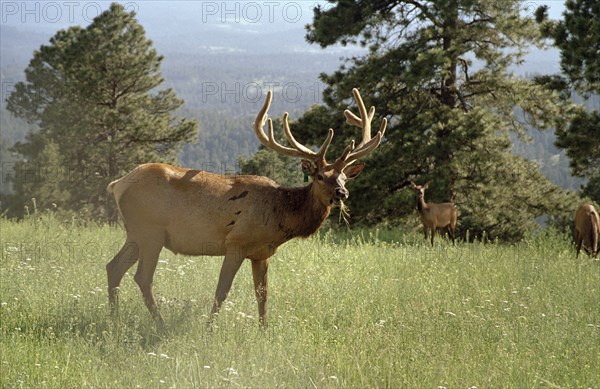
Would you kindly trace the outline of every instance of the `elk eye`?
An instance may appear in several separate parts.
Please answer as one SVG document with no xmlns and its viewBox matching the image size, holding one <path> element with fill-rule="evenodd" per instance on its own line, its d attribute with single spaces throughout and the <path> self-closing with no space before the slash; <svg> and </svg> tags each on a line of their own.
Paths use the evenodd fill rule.
<svg viewBox="0 0 600 389">
<path fill-rule="evenodd" d="M 317 178 L 319 181 L 323 181 L 324 178 L 322 174 L 318 174 L 317 177 Z"/>
</svg>

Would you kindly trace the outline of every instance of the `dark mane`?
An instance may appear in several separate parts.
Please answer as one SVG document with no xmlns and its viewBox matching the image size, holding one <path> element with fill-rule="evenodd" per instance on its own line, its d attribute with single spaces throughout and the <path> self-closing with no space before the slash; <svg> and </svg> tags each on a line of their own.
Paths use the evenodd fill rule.
<svg viewBox="0 0 600 389">
<path fill-rule="evenodd" d="M 284 209 L 278 209 L 277 205 L 273 208 L 274 213 L 278 219 L 278 225 L 285 235 L 286 241 L 295 237 L 307 237 L 315 233 L 322 225 L 330 213 L 330 207 L 322 204 L 318 200 L 313 199 L 312 188 L 312 184 L 301 188 L 286 188 L 282 187 L 278 188 L 278 194 L 282 201 L 277 203 L 283 205 Z"/>
</svg>

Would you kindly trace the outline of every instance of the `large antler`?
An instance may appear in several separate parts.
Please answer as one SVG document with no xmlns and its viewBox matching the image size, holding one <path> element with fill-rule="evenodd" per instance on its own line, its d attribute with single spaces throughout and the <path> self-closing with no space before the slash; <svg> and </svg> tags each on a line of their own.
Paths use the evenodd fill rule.
<svg viewBox="0 0 600 389">
<path fill-rule="evenodd" d="M 287 139 L 293 148 L 284 146 L 277 142 L 274 137 L 273 124 L 270 118 L 267 119 L 267 112 L 270 106 L 272 99 L 272 92 L 268 90 L 266 99 L 262 108 L 259 112 L 253 125 L 253 128 L 260 142 L 266 147 L 285 155 L 307 159 L 316 162 L 324 161 L 326 151 L 333 137 L 333 129 L 329 129 L 327 137 L 318 152 L 313 151 L 307 147 L 299 143 L 293 136 L 290 129 L 288 121 L 288 112 L 284 113 L 283 120 L 284 133 Z M 268 124 L 269 131 L 268 136 L 265 134 L 263 128 L 266 120 Z"/>
<path fill-rule="evenodd" d="M 358 89 L 354 88 L 352 92 L 359 110 L 360 118 L 350 111 L 345 109 L 344 114 L 346 118 L 346 123 L 362 128 L 362 139 L 356 148 L 353 140 L 345 150 L 340 158 L 346 166 L 350 164 L 372 152 L 379 145 L 384 134 L 387 124 L 387 118 L 383 119 L 379 129 L 375 137 L 371 138 L 371 122 L 375 113 L 375 107 L 371 107 L 368 113 Z"/>
</svg>

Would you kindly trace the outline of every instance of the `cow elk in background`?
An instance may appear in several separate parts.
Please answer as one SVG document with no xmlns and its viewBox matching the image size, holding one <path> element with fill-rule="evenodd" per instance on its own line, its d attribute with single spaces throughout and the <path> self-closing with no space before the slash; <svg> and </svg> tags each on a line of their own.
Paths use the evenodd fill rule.
<svg viewBox="0 0 600 389">
<path fill-rule="evenodd" d="M 425 240 L 428 236 L 428 229 L 431 233 L 431 243 L 433 247 L 435 233 L 438 229 L 446 231 L 454 244 L 458 210 L 454 204 L 449 202 L 445 203 L 426 203 L 424 196 L 425 192 L 429 185 L 429 182 L 422 186 L 417 185 L 410 180 L 411 187 L 415 190 L 417 197 L 417 206 L 420 219 L 423 225 Z"/>
<path fill-rule="evenodd" d="M 347 123 L 362 128 L 362 141 L 355 147 L 354 140 L 345 149 L 340 157 L 331 164 L 326 161 L 325 156 L 334 133 L 330 128 L 322 146 L 316 152 L 301 144 L 293 136 L 289 128 L 287 112 L 283 117 L 284 134 L 292 147 L 283 146 L 274 139 L 272 120 L 266 116 L 273 97 L 270 90 L 253 126 L 254 132 L 264 146 L 284 155 L 300 158 L 304 169 L 312 178 L 311 183 L 302 188 L 285 188 L 266 177 L 252 176 L 227 176 L 157 163 L 141 165 L 123 177 L 109 184 L 108 191 L 113 194 L 124 222 L 127 236 L 124 246 L 107 265 L 109 302 L 114 313 L 118 306 L 118 288 L 125 273 L 134 263 L 139 262 L 134 279 L 141 290 L 146 306 L 159 325 L 164 325 L 153 292 L 153 278 L 162 247 L 186 255 L 224 256 L 215 294 L 211 317 L 217 312 L 229 293 L 234 277 L 246 257 L 251 260 L 255 293 L 258 304 L 259 320 L 266 325 L 269 259 L 280 245 L 295 237 L 308 237 L 320 228 L 333 207 L 340 206 L 349 196 L 345 181 L 355 177 L 363 170 L 364 164 L 352 164 L 377 148 L 385 132 L 387 122 L 384 118 L 376 135 L 371 138 L 371 124 L 375 111 L 374 106 L 367 110 L 357 89 L 352 91 L 359 110 L 360 118 L 348 110 L 344 112 Z M 263 129 L 268 122 L 268 135 Z"/>
<path fill-rule="evenodd" d="M 575 218 L 575 233 L 576 253 L 576 257 L 578 257 L 582 246 L 583 245 L 585 251 L 593 257 L 596 257 L 600 251 L 600 218 L 598 213 L 592 205 L 588 204 L 583 204 L 577 210 Z"/>
</svg>

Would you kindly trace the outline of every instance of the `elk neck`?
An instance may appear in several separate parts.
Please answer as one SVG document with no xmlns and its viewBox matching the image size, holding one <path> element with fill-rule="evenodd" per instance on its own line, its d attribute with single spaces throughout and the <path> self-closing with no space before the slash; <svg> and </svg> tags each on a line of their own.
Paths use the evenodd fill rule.
<svg viewBox="0 0 600 389">
<path fill-rule="evenodd" d="M 429 206 L 425 201 L 423 196 L 419 196 L 417 200 L 417 207 L 419 212 L 429 209 Z"/>
<path fill-rule="evenodd" d="M 296 237 L 308 237 L 317 231 L 321 226 L 329 215 L 332 206 L 325 205 L 317 199 L 313 191 L 313 183 L 301 188 L 288 188 L 282 187 L 278 188 L 280 201 L 274 208 L 274 212 L 278 220 L 278 226 L 284 232 L 286 240 Z"/>
</svg>

